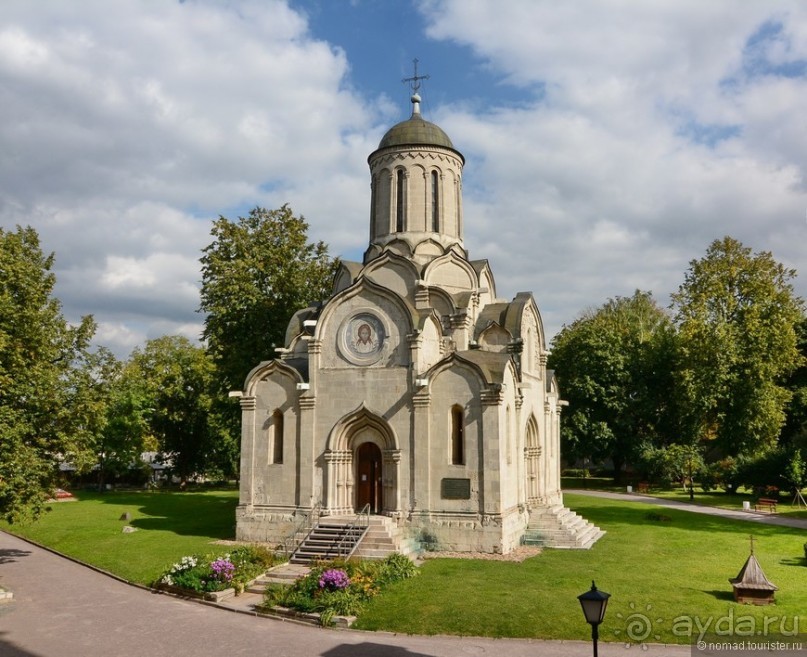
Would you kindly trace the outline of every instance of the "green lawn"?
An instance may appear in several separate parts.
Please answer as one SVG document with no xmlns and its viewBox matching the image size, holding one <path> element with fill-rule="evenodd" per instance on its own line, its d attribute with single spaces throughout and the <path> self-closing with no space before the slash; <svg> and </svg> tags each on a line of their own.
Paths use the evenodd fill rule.
<svg viewBox="0 0 807 657">
<path fill-rule="evenodd" d="M 741 489 L 736 493 L 729 495 L 723 491 L 715 490 L 707 492 L 696 486 L 694 500 L 694 504 L 737 510 L 742 509 L 743 501 L 748 501 L 753 509 L 754 498 L 749 490 Z M 626 493 L 626 485 L 616 484 L 612 478 L 597 477 L 581 478 L 562 477 L 562 489 L 587 489 Z M 792 495 L 784 495 L 779 498 L 777 513 L 789 517 L 807 519 L 807 507 L 792 505 Z M 665 489 L 654 487 L 646 494 L 666 499 L 689 503 L 689 492 L 680 487 Z M 637 492 L 635 483 L 632 489 Z"/>
<path fill-rule="evenodd" d="M 358 621 L 359 628 L 418 634 L 453 634 L 578 639 L 589 637 L 576 596 L 589 588 L 592 579 L 612 596 L 601 635 L 604 640 L 624 641 L 631 626 L 633 637 L 653 641 L 688 643 L 690 638 L 680 635 L 688 628 L 682 616 L 690 617 L 692 628 L 726 617 L 751 616 L 759 624 L 763 616 L 785 618 L 784 630 L 791 630 L 797 613 L 801 628 L 807 627 L 807 573 L 802 545 L 807 539 L 807 531 L 755 525 L 635 503 L 616 502 L 566 494 L 566 504 L 609 532 L 589 551 L 546 550 L 540 556 L 517 563 L 447 559 L 429 560 L 423 565 L 421 577 L 396 585 L 374 601 Z M 761 608 L 735 605 L 728 579 L 737 575 L 749 552 L 749 533 L 757 537 L 756 554 L 769 579 L 779 586 L 776 606 Z M 670 518 L 665 521 L 647 519 L 650 511 Z"/>
<path fill-rule="evenodd" d="M 78 502 L 54 502 L 51 511 L 34 524 L 10 526 L 2 524 L 2 528 L 109 571 L 133 582 L 149 584 L 181 556 L 195 553 L 204 554 L 216 551 L 215 539 L 233 539 L 238 492 L 234 490 L 196 492 L 117 492 L 101 493 L 77 492 Z M 128 523 L 139 531 L 123 534 L 122 529 Z M 131 518 L 129 522 L 119 519 L 128 512 Z"/>
<path fill-rule="evenodd" d="M 581 639 L 590 638 L 576 596 L 589 588 L 592 579 L 612 596 L 601 634 L 603 640 L 623 641 L 633 639 L 687 643 L 685 616 L 697 634 L 696 624 L 729 619 L 784 619 L 784 630 L 792 630 L 797 613 L 801 629 L 807 627 L 807 569 L 802 546 L 807 539 L 806 531 L 746 523 L 632 502 L 619 502 L 566 494 L 566 504 L 608 532 L 590 551 L 548 550 L 521 563 L 452 559 L 427 560 L 418 577 L 396 584 L 373 600 L 359 619 L 358 628 L 420 634 L 446 634 Z M 136 582 L 148 583 L 184 554 L 216 552 L 213 540 L 233 537 L 236 491 L 81 493 L 79 502 L 54 504 L 51 512 L 37 523 L 11 530 Z M 779 588 L 776 606 L 758 608 L 735 605 L 727 579 L 737 574 L 748 555 L 750 533 L 757 537 L 756 554 L 767 575 Z M 138 532 L 124 535 L 120 516 L 127 511 Z"/>
</svg>

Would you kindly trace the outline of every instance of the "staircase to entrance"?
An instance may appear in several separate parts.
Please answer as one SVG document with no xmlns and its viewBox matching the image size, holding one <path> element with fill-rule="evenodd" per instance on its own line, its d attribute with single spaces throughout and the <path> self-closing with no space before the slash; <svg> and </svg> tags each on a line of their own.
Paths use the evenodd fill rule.
<svg viewBox="0 0 807 657">
<path fill-rule="evenodd" d="M 529 522 L 521 544 L 563 549 L 588 549 L 606 533 L 604 531 L 562 505 L 536 508 L 531 513 Z"/>
<path fill-rule="evenodd" d="M 391 518 L 384 516 L 370 515 L 364 517 L 366 524 L 357 522 L 357 516 L 324 516 L 319 519 L 291 555 L 290 562 L 294 564 L 308 564 L 340 558 L 383 559 L 390 554 L 396 552 L 406 553 L 411 550 L 404 549 L 394 522 Z"/>
</svg>

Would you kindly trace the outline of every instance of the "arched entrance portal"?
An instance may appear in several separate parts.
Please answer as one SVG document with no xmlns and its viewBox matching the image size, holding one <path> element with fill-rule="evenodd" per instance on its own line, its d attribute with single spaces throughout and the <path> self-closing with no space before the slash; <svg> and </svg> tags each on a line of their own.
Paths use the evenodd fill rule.
<svg viewBox="0 0 807 657">
<path fill-rule="evenodd" d="M 374 442 L 363 442 L 356 451 L 357 472 L 356 477 L 356 510 L 359 511 L 369 504 L 371 513 L 380 513 L 383 508 L 383 497 L 382 452 Z"/>
<path fill-rule="evenodd" d="M 363 404 L 335 424 L 329 435 L 324 457 L 323 510 L 326 515 L 351 514 L 369 503 L 373 513 L 390 515 L 401 510 L 401 491 L 399 487 L 401 453 L 394 433 L 387 421 L 377 414 L 372 413 Z"/>
</svg>

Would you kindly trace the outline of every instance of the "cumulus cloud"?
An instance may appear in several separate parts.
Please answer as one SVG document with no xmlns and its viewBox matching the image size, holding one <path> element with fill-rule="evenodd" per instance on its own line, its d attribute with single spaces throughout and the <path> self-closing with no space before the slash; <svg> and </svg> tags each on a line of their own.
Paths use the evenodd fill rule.
<svg viewBox="0 0 807 657">
<path fill-rule="evenodd" d="M 652 3 L 614 0 L 559 3 L 546 0 L 424 0 L 415 5 L 426 32 L 409 36 L 463 55 L 447 61 L 492 73 L 498 87 L 424 105 L 465 156 L 465 240 L 473 258 L 489 258 L 502 296 L 534 290 L 550 335 L 586 308 L 638 288 L 652 290 L 663 304 L 677 287 L 690 260 L 703 254 L 710 241 L 729 234 L 803 272 L 796 289 L 806 297 L 807 192 L 805 188 L 807 79 L 807 9 L 799 2 L 666 0 Z M 40 232 L 45 250 L 56 252 L 57 293 L 70 319 L 93 313 L 99 324 L 97 340 L 123 356 L 145 339 L 172 332 L 198 339 L 204 319 L 198 314 L 199 256 L 210 237 L 211 220 L 222 214 L 233 219 L 258 204 L 272 209 L 287 202 L 310 222 L 310 238 L 328 242 L 334 254 L 358 260 L 368 240 L 369 179 L 366 160 L 385 130 L 405 112 L 381 92 L 369 98 L 356 91 L 352 42 L 318 37 L 302 8 L 306 1 L 257 0 L 154 3 L 143 0 L 85 0 L 79 5 L 53 1 L 5 0 L 0 13 L 0 226 L 32 225 Z M 471 80 L 472 72 L 449 69 L 442 75 Z M 395 48 L 389 70 L 397 77 L 401 48 Z M 352 30 L 344 39 L 364 38 Z"/>
<path fill-rule="evenodd" d="M 198 299 L 200 249 L 209 241 L 210 221 L 223 212 L 232 218 L 258 204 L 274 207 L 325 193 L 332 205 L 299 202 L 312 216 L 312 238 L 335 239 L 334 248 L 357 248 L 364 226 L 348 238 L 329 227 L 335 203 L 363 210 L 358 172 L 368 151 L 364 131 L 374 115 L 372 103 L 364 103 L 343 88 L 349 64 L 339 47 L 313 38 L 302 16 L 280 1 L 223 4 L 214 2 L 160 3 L 122 0 L 113 7 L 103 0 L 87 0 L 79 10 L 60 2 L 5 2 L 0 10 L 0 175 L 0 226 L 33 225 L 40 233 L 45 249 L 57 252 L 58 294 L 69 316 L 95 314 L 102 327 L 97 338 L 123 353 L 145 334 L 152 338 L 159 318 L 166 332 L 199 332 Z M 338 178 L 348 172 L 349 185 Z"/>
<path fill-rule="evenodd" d="M 801 108 L 807 101 L 807 60 L 804 45 L 805 8 L 796 3 L 671 2 L 654 3 L 610 2 L 555 3 L 524 0 L 496 4 L 475 0 L 422 2 L 430 36 L 468 46 L 506 79 L 531 91 L 533 100 L 522 106 L 493 108 L 485 114 L 470 113 L 460 106 L 442 108 L 440 120 L 477 168 L 466 172 L 466 212 L 467 246 L 494 253 L 497 279 L 510 290 L 534 287 L 551 332 L 585 308 L 639 288 L 652 290 L 663 304 L 680 283 L 689 260 L 700 257 L 712 240 L 730 233 L 755 250 L 772 250 L 778 259 L 801 270 L 807 269 L 804 170 L 807 145 Z M 802 277 L 797 286 L 803 296 L 807 288 Z"/>
</svg>

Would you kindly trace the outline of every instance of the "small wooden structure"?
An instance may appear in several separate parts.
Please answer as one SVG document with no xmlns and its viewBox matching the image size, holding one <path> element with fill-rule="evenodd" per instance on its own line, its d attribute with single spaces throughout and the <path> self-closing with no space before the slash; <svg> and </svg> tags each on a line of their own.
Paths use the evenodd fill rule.
<svg viewBox="0 0 807 657">
<path fill-rule="evenodd" d="M 779 588 L 768 580 L 754 554 L 754 539 L 751 535 L 751 553 L 737 577 L 729 580 L 733 587 L 735 601 L 744 604 L 766 605 L 774 603 L 774 592 Z"/>
</svg>

